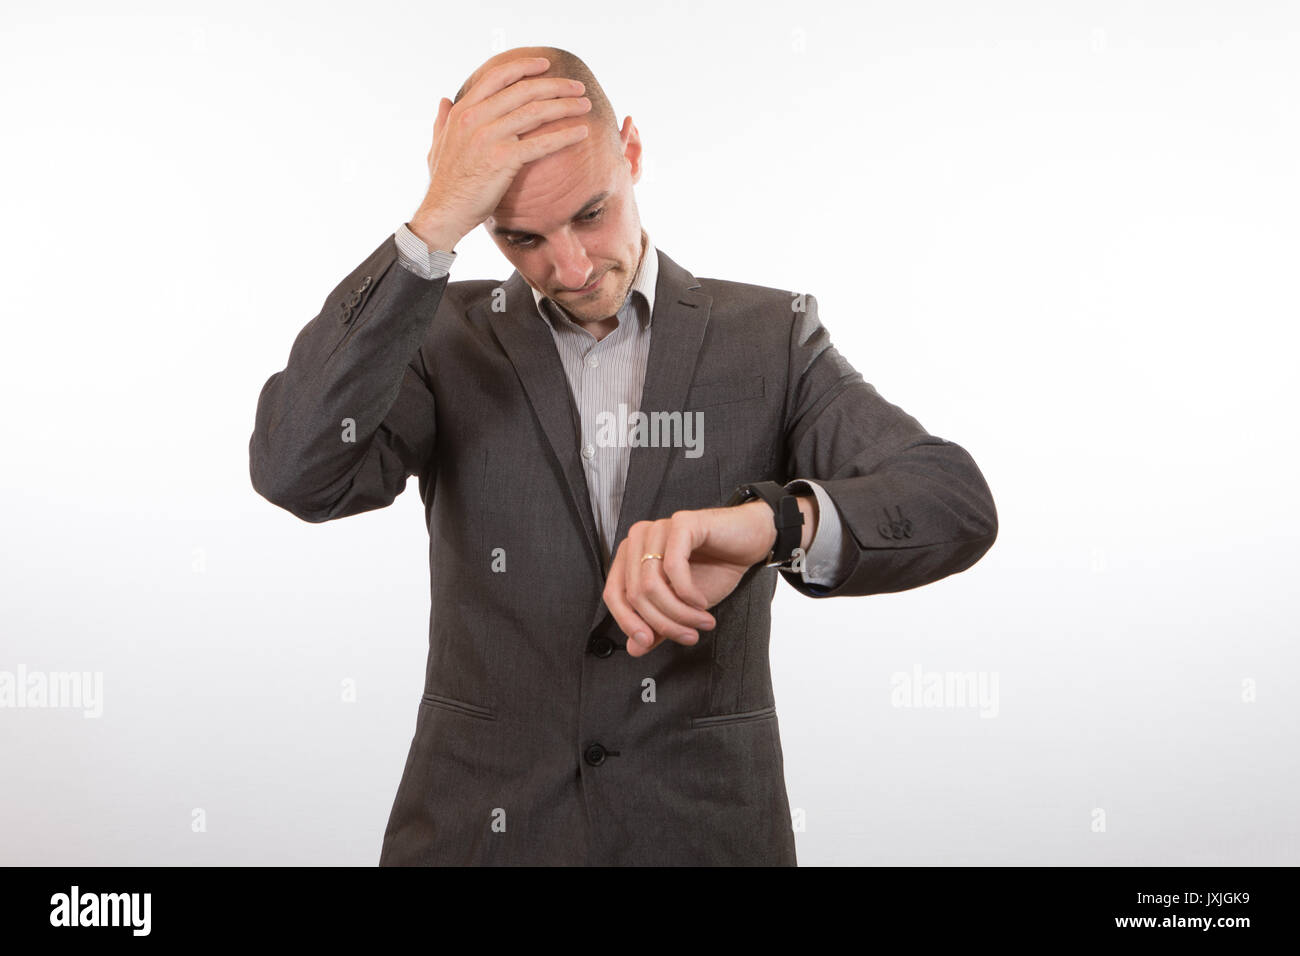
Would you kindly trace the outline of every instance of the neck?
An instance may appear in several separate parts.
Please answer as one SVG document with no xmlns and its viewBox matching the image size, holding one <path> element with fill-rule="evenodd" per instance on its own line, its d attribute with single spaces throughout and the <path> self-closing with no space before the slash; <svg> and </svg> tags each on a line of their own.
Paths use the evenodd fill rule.
<svg viewBox="0 0 1300 956">
<path fill-rule="evenodd" d="M 618 327 L 619 321 L 617 314 L 606 319 L 584 325 L 585 328 L 599 341 Z"/>
<path fill-rule="evenodd" d="M 577 318 L 566 308 L 553 300 L 551 300 L 569 319 L 588 331 L 599 341 L 618 327 L 619 323 L 618 314 L 599 320 L 586 320 Z M 639 274 L 647 249 L 647 237 L 643 228 L 641 234 L 641 252 L 634 273 L 633 283 L 635 283 L 635 276 Z M 624 298 L 624 304 L 632 293 L 632 289 L 630 285 Z"/>
</svg>

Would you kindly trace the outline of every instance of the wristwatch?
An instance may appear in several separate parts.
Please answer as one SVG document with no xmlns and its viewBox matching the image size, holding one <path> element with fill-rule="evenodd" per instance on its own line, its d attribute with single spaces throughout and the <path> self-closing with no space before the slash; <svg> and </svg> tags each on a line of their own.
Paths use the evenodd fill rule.
<svg viewBox="0 0 1300 956">
<path fill-rule="evenodd" d="M 725 504 L 729 507 L 760 498 L 772 508 L 777 535 L 773 548 L 763 563 L 763 567 L 776 567 L 791 570 L 802 536 L 804 517 L 795 496 L 787 492 L 782 485 L 770 480 L 740 485 Z"/>
</svg>

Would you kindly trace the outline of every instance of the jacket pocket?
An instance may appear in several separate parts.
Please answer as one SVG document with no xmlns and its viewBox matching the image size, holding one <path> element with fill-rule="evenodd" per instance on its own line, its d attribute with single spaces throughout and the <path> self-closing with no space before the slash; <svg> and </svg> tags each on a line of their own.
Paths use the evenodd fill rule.
<svg viewBox="0 0 1300 956">
<path fill-rule="evenodd" d="M 421 700 L 422 704 L 447 710 L 467 716 L 487 720 L 496 720 L 496 715 L 492 710 L 477 705 L 436 694 L 424 693 Z"/>
<path fill-rule="evenodd" d="M 739 381 L 700 383 L 693 384 L 689 390 L 686 405 L 688 409 L 697 409 L 764 397 L 764 380 L 762 376 L 753 376 Z"/>
<path fill-rule="evenodd" d="M 696 729 L 771 719 L 776 716 L 776 709 L 774 705 L 760 709 L 746 712 L 695 717 L 691 718 L 691 728 Z"/>
</svg>

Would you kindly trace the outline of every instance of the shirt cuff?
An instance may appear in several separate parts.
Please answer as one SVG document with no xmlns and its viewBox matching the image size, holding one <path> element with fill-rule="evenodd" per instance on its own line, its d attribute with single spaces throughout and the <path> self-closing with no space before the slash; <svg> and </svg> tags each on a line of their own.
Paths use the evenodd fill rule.
<svg viewBox="0 0 1300 956">
<path fill-rule="evenodd" d="M 448 275 L 456 256 L 455 252 L 432 250 L 403 223 L 397 228 L 394 235 L 401 265 L 425 279 L 436 279 Z"/>
<path fill-rule="evenodd" d="M 818 528 L 805 553 L 804 569 L 801 573 L 804 583 L 829 587 L 837 585 L 850 563 L 850 555 L 846 553 L 845 542 L 853 539 L 845 535 L 842 520 L 836 507 L 826 492 L 817 483 L 803 479 L 796 479 L 785 484 L 785 490 L 790 493 L 804 492 L 811 489 L 818 504 Z"/>
</svg>

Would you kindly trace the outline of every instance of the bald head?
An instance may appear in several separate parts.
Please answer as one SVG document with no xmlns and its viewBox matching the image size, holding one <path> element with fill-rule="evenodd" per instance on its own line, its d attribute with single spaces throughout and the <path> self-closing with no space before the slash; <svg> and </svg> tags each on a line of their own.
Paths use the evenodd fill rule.
<svg viewBox="0 0 1300 956">
<path fill-rule="evenodd" d="M 523 163 L 483 224 L 492 240 L 533 290 L 559 304 L 574 321 L 593 324 L 603 330 L 627 300 L 646 247 L 633 187 L 641 175 L 642 143 L 630 116 L 620 126 L 600 84 L 579 57 L 558 48 L 529 46 L 511 49 L 491 57 L 469 76 L 452 101 L 453 106 L 469 97 L 485 75 L 495 69 L 512 75 L 525 74 L 517 83 L 540 77 L 581 82 L 590 105 L 584 113 L 560 116 L 525 131 L 518 136 L 521 141 L 583 124 L 588 127 L 588 136 Z M 537 74 L 537 62 L 517 71 L 507 64 L 539 57 L 547 58 L 547 70 Z M 573 96 L 570 86 L 561 98 Z"/>
<path fill-rule="evenodd" d="M 589 137 L 604 133 L 619 148 L 620 129 L 615 112 L 598 81 L 584 62 L 573 53 L 553 47 L 517 47 L 495 55 L 475 70 L 460 88 L 452 103 L 460 101 L 487 69 L 510 60 L 540 56 L 549 59 L 549 66 L 544 72 L 531 74 L 528 78 L 555 77 L 580 81 L 585 86 L 582 94 L 591 100 L 591 109 L 582 117 L 571 117 L 545 124 L 524 135 L 529 136 L 553 130 L 558 123 L 571 124 L 574 119 L 580 119 L 591 126 Z"/>
</svg>

